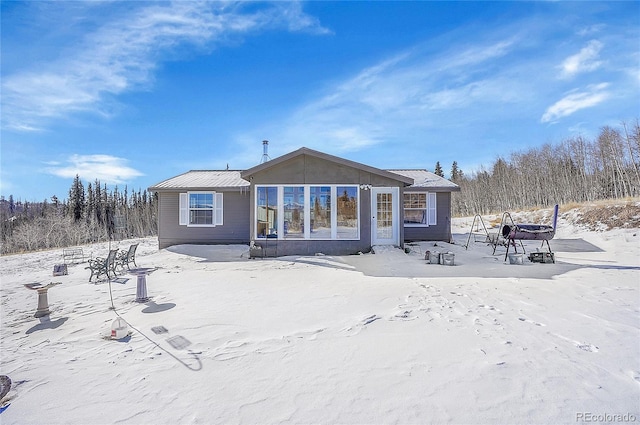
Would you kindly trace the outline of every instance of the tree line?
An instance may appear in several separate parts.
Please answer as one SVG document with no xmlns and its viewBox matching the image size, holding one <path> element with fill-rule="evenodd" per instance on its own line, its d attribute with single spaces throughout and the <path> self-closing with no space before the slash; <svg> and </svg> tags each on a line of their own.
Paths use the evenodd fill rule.
<svg viewBox="0 0 640 425">
<path fill-rule="evenodd" d="M 29 202 L 15 201 L 11 195 L 8 199 L 0 198 L 1 243 L 0 253 L 5 254 L 79 245 L 114 239 L 151 236 L 157 234 L 157 199 L 153 194 L 140 190 L 129 193 L 127 186 L 121 192 L 117 186 L 111 191 L 98 180 L 85 186 L 77 175 L 73 180 L 67 200 L 62 201 L 56 196 L 42 202 Z"/>
<path fill-rule="evenodd" d="M 640 126 L 637 120 L 632 126 L 622 123 L 617 129 L 609 126 L 602 127 L 594 140 L 589 140 L 581 136 L 574 137 L 557 144 L 548 143 L 525 151 L 512 153 L 507 157 L 499 157 L 487 168 L 483 166 L 468 177 L 458 168 L 457 161 L 452 164 L 450 180 L 459 185 L 462 191 L 453 193 L 452 200 L 452 214 L 456 216 L 472 216 L 476 214 L 498 213 L 512 210 L 551 206 L 556 204 L 581 203 L 604 199 L 617 199 L 640 196 Z M 439 162 L 435 166 L 435 173 L 445 177 Z"/>
<path fill-rule="evenodd" d="M 618 128 L 604 126 L 593 141 L 580 136 L 574 137 L 557 144 L 548 143 L 525 151 L 512 153 L 507 157 L 498 157 L 488 168 L 483 166 L 469 175 L 465 175 L 456 162 L 452 164 L 449 179 L 460 186 L 461 191 L 452 193 L 452 214 L 456 216 L 468 216 L 539 207 L 548 207 L 556 204 L 579 203 L 605 199 L 616 199 L 640 196 L 640 125 L 637 120 L 632 127 L 623 122 Z M 21 252 L 85 244 L 108 240 L 157 235 L 157 197 L 146 191 L 128 192 L 127 188 L 109 190 L 97 180 L 85 187 L 77 175 L 71 186 L 67 200 L 61 201 L 55 196 L 40 203 L 15 202 L 11 195 L 8 200 L 0 197 L 1 254 Z M 434 172 L 445 178 L 441 164 L 437 161 Z"/>
</svg>

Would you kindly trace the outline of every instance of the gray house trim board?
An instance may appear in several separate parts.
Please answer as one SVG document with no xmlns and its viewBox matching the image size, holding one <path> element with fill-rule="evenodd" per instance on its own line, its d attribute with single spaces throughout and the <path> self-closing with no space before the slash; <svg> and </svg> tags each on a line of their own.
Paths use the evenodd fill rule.
<svg viewBox="0 0 640 425">
<path fill-rule="evenodd" d="M 246 170 L 193 170 L 163 181 L 148 189 L 158 195 L 158 237 L 160 249 L 179 244 L 253 244 L 263 247 L 262 255 L 312 255 L 318 253 L 337 255 L 369 251 L 381 235 L 378 228 L 380 199 L 392 199 L 395 206 L 393 212 L 394 225 L 393 244 L 402 246 L 404 241 L 425 240 L 450 240 L 451 192 L 460 190 L 458 186 L 425 170 L 383 170 L 306 148 L 302 148 Z M 281 198 L 284 188 L 296 186 L 306 193 L 317 186 L 330 187 L 337 199 L 337 188 L 349 188 L 350 193 L 357 192 L 357 209 L 358 238 L 345 239 L 337 238 L 334 222 L 331 238 L 317 239 L 309 234 L 315 230 L 308 216 L 310 206 L 306 205 L 305 222 L 310 230 L 306 230 L 305 236 L 293 240 L 286 235 L 286 226 L 268 237 L 258 232 L 256 216 L 257 187 L 277 187 Z M 180 197 L 188 192 L 215 192 L 222 195 L 224 220 L 222 225 L 202 227 L 180 225 Z M 403 197 L 405 193 L 429 193 L 436 201 L 435 225 L 404 227 Z M 337 208 L 332 200 L 332 208 Z"/>
</svg>

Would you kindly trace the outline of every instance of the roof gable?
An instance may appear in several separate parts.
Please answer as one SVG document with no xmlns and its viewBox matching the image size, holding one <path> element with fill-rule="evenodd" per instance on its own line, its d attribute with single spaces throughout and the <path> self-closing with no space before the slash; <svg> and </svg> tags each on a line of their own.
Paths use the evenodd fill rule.
<svg viewBox="0 0 640 425">
<path fill-rule="evenodd" d="M 404 183 L 407 185 L 413 184 L 413 179 L 409 177 L 399 174 L 369 166 L 364 164 L 331 155 L 304 147 L 271 160 L 241 172 L 241 177 L 247 181 L 253 175 L 260 172 L 302 155 L 306 155 L 350 167 Z"/>
</svg>

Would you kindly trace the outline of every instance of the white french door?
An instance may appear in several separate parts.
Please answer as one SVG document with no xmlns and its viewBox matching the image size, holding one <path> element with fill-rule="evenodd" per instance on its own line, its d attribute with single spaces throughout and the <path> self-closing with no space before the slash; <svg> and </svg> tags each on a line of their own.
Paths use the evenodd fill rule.
<svg viewBox="0 0 640 425">
<path fill-rule="evenodd" d="M 371 189 L 372 195 L 371 205 L 372 219 L 371 229 L 372 233 L 371 237 L 372 245 L 399 245 L 399 188 L 380 187 Z"/>
</svg>

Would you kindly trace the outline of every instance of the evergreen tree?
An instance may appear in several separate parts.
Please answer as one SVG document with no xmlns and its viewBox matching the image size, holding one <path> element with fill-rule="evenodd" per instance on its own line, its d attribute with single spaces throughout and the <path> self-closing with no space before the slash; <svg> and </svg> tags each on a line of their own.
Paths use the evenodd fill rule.
<svg viewBox="0 0 640 425">
<path fill-rule="evenodd" d="M 87 223 L 91 223 L 91 222 L 95 221 L 96 207 L 95 196 L 92 185 L 91 183 L 88 183 L 87 190 L 86 216 Z"/>
<path fill-rule="evenodd" d="M 71 188 L 69 192 L 69 197 L 70 211 L 75 222 L 80 221 L 84 215 L 85 207 L 85 196 L 84 187 L 78 175 L 76 174 Z"/>
<path fill-rule="evenodd" d="M 15 204 L 14 200 L 13 195 L 9 195 L 9 213 L 12 217 L 14 215 L 15 211 Z"/>
<path fill-rule="evenodd" d="M 60 202 L 58 197 L 55 195 L 54 194 L 51 198 L 52 205 L 55 211 L 57 212 L 60 206 Z"/>
<path fill-rule="evenodd" d="M 40 215 L 42 218 L 46 218 L 50 213 L 51 206 L 48 201 L 47 199 L 44 199 L 41 205 Z"/>
<path fill-rule="evenodd" d="M 455 183 L 455 182 L 459 181 L 463 178 L 463 174 L 462 170 L 458 167 L 457 161 L 453 161 L 451 171 L 451 181 Z"/>
<path fill-rule="evenodd" d="M 436 164 L 434 173 L 439 176 L 442 177 L 444 177 L 444 174 L 441 166 L 439 161 L 437 161 Z"/>
<path fill-rule="evenodd" d="M 100 182 L 96 178 L 94 187 L 95 193 L 94 197 L 95 207 L 95 215 L 97 223 L 102 224 L 104 223 L 104 214 L 103 216 L 104 207 Z"/>
</svg>

